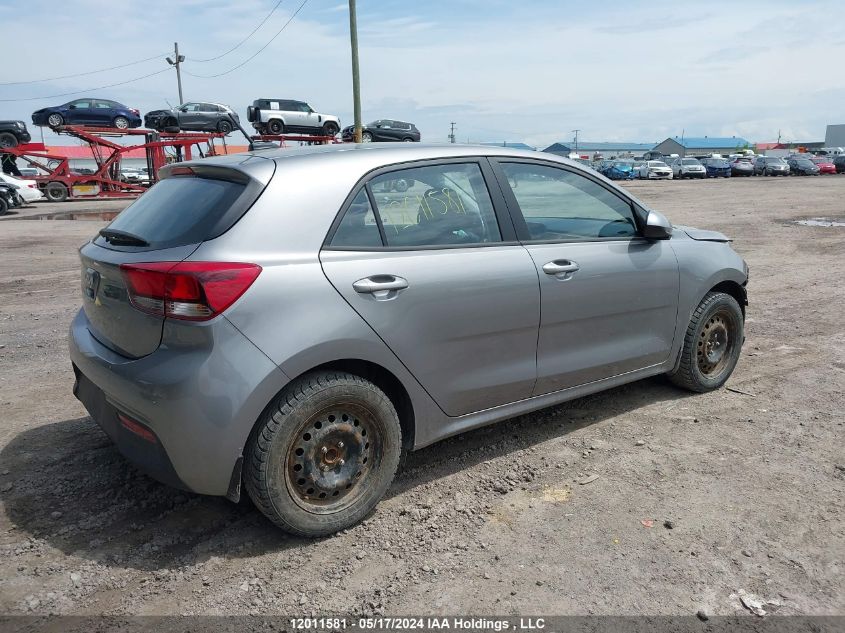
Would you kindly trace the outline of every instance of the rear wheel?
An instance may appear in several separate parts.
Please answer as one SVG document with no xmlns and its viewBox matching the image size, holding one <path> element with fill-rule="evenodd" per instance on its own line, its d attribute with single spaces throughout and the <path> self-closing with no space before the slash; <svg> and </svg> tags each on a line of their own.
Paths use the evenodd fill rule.
<svg viewBox="0 0 845 633">
<path fill-rule="evenodd" d="M 54 114 L 50 114 L 47 120 L 48 125 L 52 128 L 61 127 L 64 123 L 63 116 L 57 113 L 52 113 Z"/>
<path fill-rule="evenodd" d="M 355 524 L 369 514 L 389 487 L 398 466 L 401 452 L 401 432 L 397 413 L 392 403 L 378 387 L 359 376 L 338 372 L 321 372 L 302 376 L 281 393 L 259 420 L 245 450 L 244 484 L 253 502 L 270 520 L 283 529 L 296 535 L 314 537 L 330 534 Z"/>
<path fill-rule="evenodd" d="M 120 129 L 129 129 L 129 120 L 125 117 L 119 116 L 114 119 L 113 124 L 115 128 Z"/>
<path fill-rule="evenodd" d="M 68 189 L 62 182 L 51 182 L 47 184 L 44 192 L 47 199 L 52 202 L 62 202 L 67 200 L 68 196 Z"/>
<path fill-rule="evenodd" d="M 5 215 L 7 212 L 8 214 L 9 206 L 5 199 L 1 195 L 0 197 L 0 216 Z"/>
<path fill-rule="evenodd" d="M 742 311 L 736 300 L 728 294 L 719 292 L 709 292 L 694 311 L 685 335 L 680 364 L 677 370 L 669 374 L 670 380 L 677 385 L 692 391 L 701 392 L 711 391 L 720 387 L 728 380 L 738 361 L 744 338 L 744 325 Z"/>
<path fill-rule="evenodd" d="M 281 120 L 275 119 L 271 119 L 267 124 L 267 128 L 271 134 L 275 134 L 276 135 L 284 133 L 285 127 Z"/>
<path fill-rule="evenodd" d="M 0 148 L 12 148 L 18 146 L 18 140 L 13 134 L 9 133 L 0 133 Z"/>
</svg>

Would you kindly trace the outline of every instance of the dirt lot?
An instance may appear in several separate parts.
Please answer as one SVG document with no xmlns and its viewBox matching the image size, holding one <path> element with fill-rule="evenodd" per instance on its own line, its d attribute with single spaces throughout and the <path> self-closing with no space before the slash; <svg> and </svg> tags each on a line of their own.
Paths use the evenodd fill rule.
<svg viewBox="0 0 845 633">
<path fill-rule="evenodd" d="M 66 330 L 79 301 L 79 276 L 75 248 L 104 224 L 100 221 L 0 221 L 0 248 L 5 273 L 0 284 L 0 488 L 0 613 L 131 614 L 315 613 L 638 614 L 746 613 L 737 596 L 742 590 L 774 603 L 764 608 L 782 614 L 845 614 L 845 278 L 845 227 L 804 227 L 792 221 L 819 216 L 845 221 L 845 176 L 807 178 L 631 183 L 629 189 L 677 223 L 716 229 L 731 235 L 751 269 L 748 337 L 739 367 L 725 390 L 701 396 L 680 392 L 661 379 L 647 380 L 461 436 L 412 455 L 387 497 L 367 522 L 334 537 L 315 541 L 287 538 L 249 505 L 182 493 L 155 483 L 126 464 L 70 393 L 73 378 L 66 352 Z"/>
</svg>

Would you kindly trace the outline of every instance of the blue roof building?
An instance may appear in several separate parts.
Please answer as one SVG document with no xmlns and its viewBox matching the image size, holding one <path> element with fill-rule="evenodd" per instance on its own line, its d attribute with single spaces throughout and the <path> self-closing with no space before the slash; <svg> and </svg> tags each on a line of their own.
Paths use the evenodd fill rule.
<svg viewBox="0 0 845 633">
<path fill-rule="evenodd" d="M 577 151 L 578 155 L 593 155 L 597 153 L 608 157 L 624 154 L 641 155 L 645 152 L 649 151 L 654 147 L 654 143 L 618 142 L 599 142 L 579 141 Z M 566 157 L 575 152 L 575 146 L 573 142 L 556 142 L 542 151 Z"/>
<path fill-rule="evenodd" d="M 746 147 L 750 148 L 754 145 L 742 137 L 728 137 L 682 137 L 676 136 L 668 138 L 654 147 L 654 150 L 666 155 L 676 154 L 683 156 L 690 154 L 731 153 Z"/>
</svg>

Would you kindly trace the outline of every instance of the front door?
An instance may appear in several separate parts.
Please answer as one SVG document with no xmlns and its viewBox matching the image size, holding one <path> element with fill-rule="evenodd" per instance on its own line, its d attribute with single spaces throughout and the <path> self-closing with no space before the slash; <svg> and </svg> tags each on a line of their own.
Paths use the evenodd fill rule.
<svg viewBox="0 0 845 633">
<path fill-rule="evenodd" d="M 678 306 L 679 274 L 676 258 L 669 241 L 648 241 L 639 236 L 639 223 L 632 202 L 599 181 L 570 169 L 532 162 L 499 162 L 501 181 L 515 217 L 516 227 L 539 273 L 542 314 L 537 352 L 538 374 L 535 396 L 611 377 L 666 362 L 673 343 Z"/>
<path fill-rule="evenodd" d="M 387 345 L 449 416 L 457 416 L 530 397 L 536 377 L 536 346 L 539 317 L 538 274 L 527 251 L 514 240 L 513 226 L 498 220 L 486 182 L 492 179 L 488 166 L 472 160 L 429 163 L 415 168 L 379 172 L 358 192 L 321 255 L 324 272 L 336 289 Z M 498 195 L 499 213 L 504 212 Z"/>
</svg>

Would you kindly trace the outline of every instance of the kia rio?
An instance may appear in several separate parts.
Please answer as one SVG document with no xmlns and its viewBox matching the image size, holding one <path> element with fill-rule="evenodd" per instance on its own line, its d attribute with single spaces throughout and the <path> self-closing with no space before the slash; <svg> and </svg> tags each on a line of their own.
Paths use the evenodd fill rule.
<svg viewBox="0 0 845 633">
<path fill-rule="evenodd" d="M 597 173 L 561 157 L 494 147 L 363 144 L 264 151 L 176 164 L 162 169 L 161 180 L 81 249 L 82 307 L 71 325 L 70 353 L 76 377 L 75 394 L 126 457 L 155 478 L 182 489 L 239 500 L 243 486 L 258 508 L 280 527 L 298 535 L 325 536 L 367 517 L 391 483 L 403 452 L 418 449 L 454 434 L 661 373 L 683 388 L 703 393 L 720 387 L 731 375 L 743 346 L 747 267 L 721 233 L 676 226 Z M 400 180 L 408 186 L 399 191 L 389 184 Z"/>
</svg>

